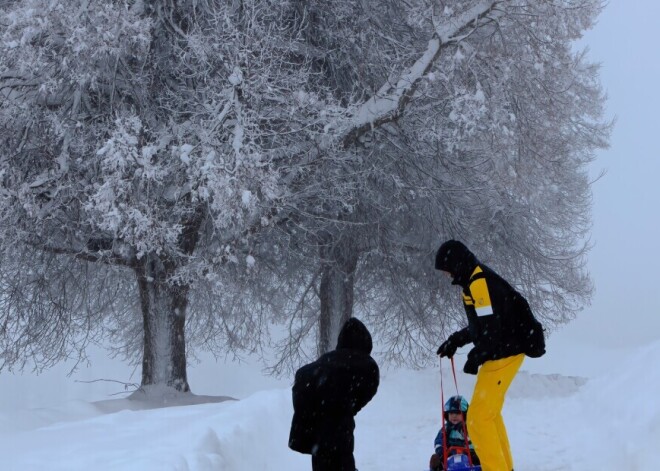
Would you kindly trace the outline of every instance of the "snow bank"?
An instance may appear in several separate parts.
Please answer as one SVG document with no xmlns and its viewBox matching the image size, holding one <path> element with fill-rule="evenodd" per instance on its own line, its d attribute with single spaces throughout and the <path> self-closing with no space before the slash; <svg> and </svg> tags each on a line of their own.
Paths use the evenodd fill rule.
<svg viewBox="0 0 660 471">
<path fill-rule="evenodd" d="M 593 463 L 602 469 L 648 470 L 657 470 L 660 462 L 660 401 L 657 396 L 660 391 L 660 341 L 640 348 L 623 367 L 590 382 L 578 398 L 577 404 L 585 421 L 591 425 L 589 432 L 583 438 L 587 452 L 593 456 Z"/>
<path fill-rule="evenodd" d="M 168 407 L 153 408 L 154 403 L 134 401 L 127 405 L 127 399 L 97 403 L 69 402 L 67 408 L 7 412 L 0 414 L 0 453 L 3 470 L 32 471 L 235 471 L 266 470 L 309 471 L 310 459 L 286 448 L 292 411 L 289 388 L 261 391 L 242 400 L 203 404 L 197 402 L 218 399 L 213 397 L 193 396 L 166 398 Z M 660 342 L 639 349 L 605 374 L 590 380 L 573 376 L 532 374 L 522 370 L 514 381 L 503 411 L 517 471 L 653 471 L 660 460 L 660 401 L 656 398 L 660 383 Z M 419 371 L 383 370 L 381 389 L 374 399 L 356 418 L 356 460 L 360 471 L 423 470 L 433 450 L 433 441 L 441 420 L 440 375 L 438 367 Z M 470 398 L 475 376 L 463 375 L 457 365 L 459 392 Z M 448 368 L 444 372 L 445 397 L 456 393 L 451 372 Z M 178 405 L 185 400 L 192 405 Z"/>
<path fill-rule="evenodd" d="M 576 393 L 583 386 L 588 382 L 588 378 L 576 376 L 566 376 L 558 374 L 532 374 L 526 371 L 520 371 L 508 391 L 507 398 L 511 400 L 521 398 L 539 399 L 557 397 L 565 397 Z"/>
<path fill-rule="evenodd" d="M 3 437 L 0 444 L 3 470 L 89 471 L 93 470 L 180 471 L 224 471 L 303 469 L 308 460 L 289 451 L 286 445 L 291 414 L 290 395 L 288 390 L 275 390 L 258 393 L 243 401 L 228 401 L 220 403 L 141 410 L 126 410 L 73 421 L 63 422 L 29 431 L 21 431 Z"/>
</svg>

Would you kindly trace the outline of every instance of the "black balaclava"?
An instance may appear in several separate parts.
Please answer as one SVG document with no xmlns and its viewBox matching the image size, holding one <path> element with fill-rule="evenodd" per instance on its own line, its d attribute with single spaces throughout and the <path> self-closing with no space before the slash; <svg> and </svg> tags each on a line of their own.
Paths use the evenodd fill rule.
<svg viewBox="0 0 660 471">
<path fill-rule="evenodd" d="M 361 351 L 370 354 L 372 350 L 372 339 L 371 335 L 366 327 L 362 322 L 355 318 L 350 318 L 343 326 L 338 336 L 337 349 L 352 349 Z"/>
<path fill-rule="evenodd" d="M 453 278 L 453 284 L 457 284 L 462 286 L 466 286 L 474 270 L 479 262 L 473 253 L 461 242 L 454 240 L 450 240 L 443 243 L 438 250 L 436 256 L 435 269 L 449 272 Z"/>
</svg>

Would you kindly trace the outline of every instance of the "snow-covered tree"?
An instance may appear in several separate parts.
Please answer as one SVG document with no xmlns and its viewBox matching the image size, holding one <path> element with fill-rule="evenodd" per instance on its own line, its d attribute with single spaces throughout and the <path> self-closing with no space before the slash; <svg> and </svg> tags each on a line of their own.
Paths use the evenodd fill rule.
<svg viewBox="0 0 660 471">
<path fill-rule="evenodd" d="M 142 385 L 167 384 L 186 391 L 186 340 L 194 339 L 212 348 L 242 346 L 261 332 L 262 307 L 291 320 L 292 340 L 283 346 L 283 358 L 296 356 L 304 336 L 315 331 L 321 352 L 333 346 L 340 323 L 357 309 L 368 317 L 393 360 L 425 353 L 459 311 L 432 271 L 432 254 L 444 238 L 460 238 L 531 297 L 534 309 L 549 322 L 564 322 L 587 302 L 592 288 L 583 266 L 591 196 L 585 168 L 597 148 L 606 145 L 608 125 L 602 122 L 597 68 L 570 47 L 593 22 L 602 5 L 599 0 L 330 1 L 313 3 L 305 0 L 97 1 L 77 0 L 63 4 L 41 0 L 22 0 L 10 3 L 0 17 L 0 223 L 4 360 L 8 366 L 29 355 L 55 361 L 109 331 L 121 352 L 142 351 Z"/>
<path fill-rule="evenodd" d="M 0 297 L 4 367 L 10 367 L 26 357 L 48 363 L 82 350 L 98 330 L 116 335 L 113 344 L 122 352 L 142 351 L 142 385 L 162 384 L 187 391 L 185 326 L 209 344 L 237 345 L 255 332 L 249 318 L 231 314 L 227 307 L 242 276 L 249 272 L 254 260 L 249 254 L 251 236 L 270 223 L 286 193 L 286 169 L 308 141 L 315 144 L 336 119 L 332 97 L 319 88 L 310 89 L 310 68 L 287 2 L 265 0 L 225 1 L 71 1 L 25 0 L 12 3 L 0 13 L 0 238 L 2 245 Z M 126 276 L 135 277 L 134 289 L 126 289 Z M 142 320 L 132 315 L 138 305 Z"/>
<path fill-rule="evenodd" d="M 433 269 L 433 254 L 441 242 L 451 237 L 460 239 L 526 293 L 539 316 L 549 325 L 570 320 L 590 299 L 592 286 L 584 266 L 587 247 L 591 198 L 587 167 L 596 149 L 606 146 L 610 125 L 602 120 L 603 95 L 598 82 L 597 67 L 589 63 L 584 52 L 573 52 L 573 44 L 592 23 L 602 7 L 601 1 L 479 1 L 409 2 L 395 5 L 337 1 L 318 6 L 304 3 L 310 25 L 325 34 L 308 34 L 315 47 L 334 41 L 331 54 L 322 63 L 322 84 L 332 87 L 340 98 L 354 105 L 352 115 L 334 159 L 329 159 L 319 172 L 331 178 L 324 193 L 332 195 L 335 188 L 352 189 L 338 203 L 313 197 L 303 208 L 291 236 L 310 244 L 307 282 L 317 288 L 300 290 L 292 311 L 291 338 L 282 345 L 282 355 L 295 358 L 303 337 L 315 331 L 311 327 L 320 319 L 319 345 L 322 351 L 333 347 L 338 325 L 355 310 L 369 317 L 388 356 L 396 360 L 423 360 L 448 326 L 463 317 L 454 293 L 439 284 Z M 300 244 L 287 239 L 286 245 L 301 251 Z M 296 271 L 302 262 L 294 256 Z"/>
<path fill-rule="evenodd" d="M 383 257 L 373 267 L 390 267 L 375 281 L 386 280 L 378 291 L 383 302 L 374 305 L 394 318 L 391 322 L 374 322 L 391 356 L 401 358 L 401 352 L 423 351 L 425 344 L 437 345 L 439 328 L 447 325 L 438 319 L 463 319 L 462 309 L 454 292 L 447 303 L 444 293 L 432 285 L 439 283 L 431 267 L 434 252 L 442 241 L 452 237 L 465 241 L 484 262 L 494 267 L 526 294 L 538 316 L 549 326 L 568 321 L 591 300 L 592 285 L 585 267 L 590 219 L 591 192 L 588 168 L 596 149 L 606 147 L 610 126 L 601 118 L 604 97 L 598 81 L 598 67 L 589 63 L 583 51 L 574 52 L 573 43 L 593 23 L 602 5 L 599 1 L 541 2 L 500 2 L 489 15 L 493 19 L 441 54 L 400 119 L 397 137 L 408 145 L 406 185 L 411 192 L 408 208 L 434 228 L 435 239 L 425 252 L 426 263 L 411 280 L 408 257 L 403 250 L 388 250 L 398 256 Z M 391 161 L 402 159 L 401 152 L 389 150 Z M 383 313 L 372 309 L 375 318 L 383 319 Z M 409 225 L 415 231 L 421 231 L 420 223 Z M 431 274 L 431 281 L 425 280 L 420 274 Z M 390 279 L 393 290 L 383 286 Z M 392 278 L 391 272 L 406 275 Z"/>
</svg>

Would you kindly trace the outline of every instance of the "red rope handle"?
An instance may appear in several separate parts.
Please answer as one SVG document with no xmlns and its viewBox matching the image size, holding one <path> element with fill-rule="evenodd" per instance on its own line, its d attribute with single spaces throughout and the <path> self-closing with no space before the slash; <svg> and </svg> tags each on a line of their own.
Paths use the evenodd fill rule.
<svg viewBox="0 0 660 471">
<path fill-rule="evenodd" d="M 447 469 L 448 452 L 447 445 L 447 441 L 444 414 L 444 389 L 443 385 L 442 362 L 440 357 L 441 392 L 441 398 L 442 402 L 441 406 L 442 412 L 442 424 L 443 446 L 443 461 L 444 469 Z M 473 465 L 467 430 L 466 419 L 466 414 L 462 414 L 464 419 L 462 422 L 463 431 L 469 466 L 472 467 Z M 460 397 L 454 360 L 453 356 L 450 358 L 456 393 Z"/>
<path fill-rule="evenodd" d="M 440 366 L 441 394 L 441 419 L 442 431 L 443 453 L 443 469 L 447 469 L 448 452 L 447 445 L 447 440 L 444 413 L 444 390 L 443 383 L 442 360 L 439 356 Z"/>
<path fill-rule="evenodd" d="M 450 358 L 452 370 L 455 386 L 457 396 L 458 395 L 460 395 L 458 390 L 457 377 L 455 369 L 455 365 L 453 356 Z"/>
</svg>

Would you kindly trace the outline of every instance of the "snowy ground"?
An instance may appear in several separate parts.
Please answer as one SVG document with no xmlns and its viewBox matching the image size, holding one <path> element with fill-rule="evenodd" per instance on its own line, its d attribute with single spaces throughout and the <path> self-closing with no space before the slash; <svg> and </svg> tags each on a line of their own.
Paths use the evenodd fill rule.
<svg viewBox="0 0 660 471">
<path fill-rule="evenodd" d="M 250 470 L 299 471 L 311 469 L 309 457 L 290 452 L 286 445 L 291 415 L 289 381 L 261 380 L 258 367 L 229 365 L 221 368 L 216 365 L 215 378 L 206 371 L 198 384 L 220 383 L 221 372 L 227 393 L 243 399 L 186 405 L 178 398 L 167 398 L 166 406 L 106 397 L 103 401 L 72 400 L 45 408 L 12 407 L 13 396 L 0 407 L 0 469 L 7 471 L 47 470 L 52 471 L 130 470 L 143 471 L 246 471 Z M 504 412 L 518 471 L 655 471 L 660 463 L 660 368 L 660 341 L 626 351 L 561 348 L 539 360 L 527 360 L 509 393 Z M 359 471 L 406 470 L 423 471 L 428 462 L 440 418 L 439 368 L 420 371 L 384 370 L 378 396 L 357 416 L 356 457 Z M 470 396 L 474 378 L 459 372 L 459 391 Z M 455 391 L 451 374 L 445 370 L 444 381 L 447 396 Z M 4 376 L 0 384 L 4 391 L 11 393 L 10 376 Z M 199 396 L 195 399 L 201 403 L 213 398 Z M 589 374 L 573 376 L 579 370 Z M 33 399 L 38 391 L 29 389 Z"/>
</svg>

